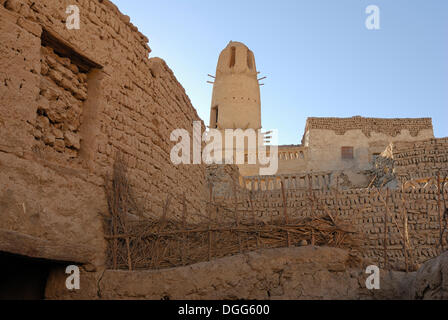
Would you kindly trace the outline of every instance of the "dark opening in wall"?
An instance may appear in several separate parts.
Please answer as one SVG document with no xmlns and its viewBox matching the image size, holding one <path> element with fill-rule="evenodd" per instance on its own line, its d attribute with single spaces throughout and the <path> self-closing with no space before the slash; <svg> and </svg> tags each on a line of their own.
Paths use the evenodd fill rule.
<svg viewBox="0 0 448 320">
<path fill-rule="evenodd" d="M 236 47 L 231 47 L 231 55 L 229 67 L 231 68 L 235 66 L 236 60 Z"/>
<path fill-rule="evenodd" d="M 341 147 L 341 156 L 343 160 L 347 160 L 354 159 L 354 148 L 352 147 Z"/>
<path fill-rule="evenodd" d="M 212 108 L 211 113 L 211 128 L 218 128 L 219 114 L 219 110 L 218 106 L 216 106 Z"/>
<path fill-rule="evenodd" d="M 59 265 L 58 263 L 54 261 L 30 258 L 23 256 L 0 252 L 0 300 L 40 300 L 45 298 L 45 290 L 48 276 L 51 269 Z"/>
<path fill-rule="evenodd" d="M 253 64 L 254 57 L 252 51 L 248 49 L 247 52 L 247 65 L 250 70 L 252 70 L 254 66 L 254 62 Z"/>
</svg>

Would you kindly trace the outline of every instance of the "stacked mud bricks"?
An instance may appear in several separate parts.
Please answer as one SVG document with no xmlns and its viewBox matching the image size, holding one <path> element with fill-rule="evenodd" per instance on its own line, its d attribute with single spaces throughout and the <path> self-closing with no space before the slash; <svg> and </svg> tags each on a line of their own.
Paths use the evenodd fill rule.
<svg viewBox="0 0 448 320">
<path fill-rule="evenodd" d="M 328 216 L 328 211 L 338 221 L 352 226 L 361 235 L 363 256 L 383 267 L 384 263 L 384 239 L 386 239 L 387 255 L 387 268 L 404 269 L 405 263 L 402 234 L 404 230 L 404 213 L 408 217 L 408 231 L 410 243 L 408 255 L 417 263 L 421 263 L 439 254 L 440 225 L 439 221 L 438 194 L 436 189 L 413 189 L 403 192 L 399 190 L 389 190 L 387 197 L 387 190 L 371 189 L 357 189 L 338 191 L 316 191 L 286 190 L 285 194 L 288 219 Z M 238 195 L 237 201 L 238 205 L 237 209 L 241 219 L 250 219 L 254 211 L 257 221 L 267 221 L 284 217 L 282 190 L 271 190 L 251 193 L 247 191 Z M 229 197 L 221 200 L 228 205 L 228 210 L 235 210 L 235 200 Z M 445 190 L 443 197 L 448 200 L 448 190 Z M 387 238 L 384 234 L 385 225 L 387 229 Z M 442 201 L 441 210 L 445 208 Z M 445 238 L 444 243 L 446 249 L 447 245 Z M 385 204 L 387 198 L 387 213 Z M 387 224 L 384 223 L 387 216 Z"/>
<path fill-rule="evenodd" d="M 393 137 L 397 136 L 401 131 L 403 129 L 409 129 L 411 136 L 417 136 L 420 130 L 432 128 L 432 122 L 430 118 L 406 119 L 389 119 L 367 118 L 356 116 L 351 118 L 308 118 L 305 132 L 311 129 L 327 129 L 334 130 L 339 135 L 343 135 L 346 131 L 360 129 L 367 137 L 371 137 L 371 132 L 383 133 Z"/>
<path fill-rule="evenodd" d="M 2 32 L 17 35 L 11 42 L 1 40 L 8 51 L 1 59 L 13 63 L 1 73 L 1 82 L 10 95 L 3 108 L 16 107 L 16 115 L 10 110 L 3 112 L 0 121 L 5 123 L 1 136 L 15 136 L 26 149 L 32 149 L 51 162 L 74 168 L 90 167 L 95 174 L 102 177 L 109 171 L 117 152 L 121 153 L 129 167 L 129 177 L 138 197 L 153 212 L 160 213 L 168 193 L 178 198 L 172 209 L 179 210 L 182 194 L 187 194 L 188 208 L 197 211 L 203 210 L 201 200 L 205 183 L 204 165 L 175 167 L 170 160 L 170 152 L 174 142 L 169 141 L 173 129 L 182 128 L 192 132 L 192 122 L 200 120 L 186 93 L 164 61 L 157 58 L 147 59 L 150 52 L 147 38 L 109 1 L 74 0 L 70 1 L 51 0 L 47 1 L 1 0 L 0 4 L 1 10 L 10 17 L 11 23 L 2 23 Z M 67 29 L 65 21 L 68 15 L 65 11 L 69 5 L 78 5 L 80 16 L 80 29 Z M 25 93 L 29 102 L 22 108 L 18 107 L 12 89 L 19 95 Z"/>
</svg>

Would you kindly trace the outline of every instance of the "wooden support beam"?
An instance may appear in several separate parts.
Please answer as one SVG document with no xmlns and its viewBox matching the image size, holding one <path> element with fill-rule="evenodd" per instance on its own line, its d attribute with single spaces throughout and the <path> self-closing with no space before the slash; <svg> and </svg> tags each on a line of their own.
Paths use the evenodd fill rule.
<svg viewBox="0 0 448 320">
<path fill-rule="evenodd" d="M 81 53 L 81 50 L 77 48 L 72 44 L 68 42 L 55 31 L 48 27 L 44 27 L 42 33 L 41 37 L 43 45 L 52 47 L 51 48 L 58 54 L 66 57 L 70 57 L 71 61 L 78 66 L 79 69 L 83 72 L 88 72 L 92 69 L 101 69 L 103 68 L 99 63 L 95 62 L 92 58 L 87 56 L 85 53 Z"/>
</svg>

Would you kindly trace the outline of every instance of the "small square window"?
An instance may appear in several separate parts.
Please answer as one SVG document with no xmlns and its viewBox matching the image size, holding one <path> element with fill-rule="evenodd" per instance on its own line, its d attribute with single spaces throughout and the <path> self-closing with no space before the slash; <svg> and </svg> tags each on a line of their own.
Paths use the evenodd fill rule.
<svg viewBox="0 0 448 320">
<path fill-rule="evenodd" d="M 343 160 L 355 159 L 354 158 L 354 151 L 353 147 L 342 147 L 341 150 L 341 156 Z"/>
</svg>

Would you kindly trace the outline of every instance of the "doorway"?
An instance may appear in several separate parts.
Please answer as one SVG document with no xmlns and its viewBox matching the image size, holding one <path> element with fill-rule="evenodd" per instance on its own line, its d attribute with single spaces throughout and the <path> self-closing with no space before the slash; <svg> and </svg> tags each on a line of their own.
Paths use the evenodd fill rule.
<svg viewBox="0 0 448 320">
<path fill-rule="evenodd" d="M 58 265 L 55 261 L 31 258 L 19 255 L 2 252 L 0 252 L 0 300 L 41 300 L 45 298 L 45 289 L 49 273 L 51 269 Z"/>
</svg>

